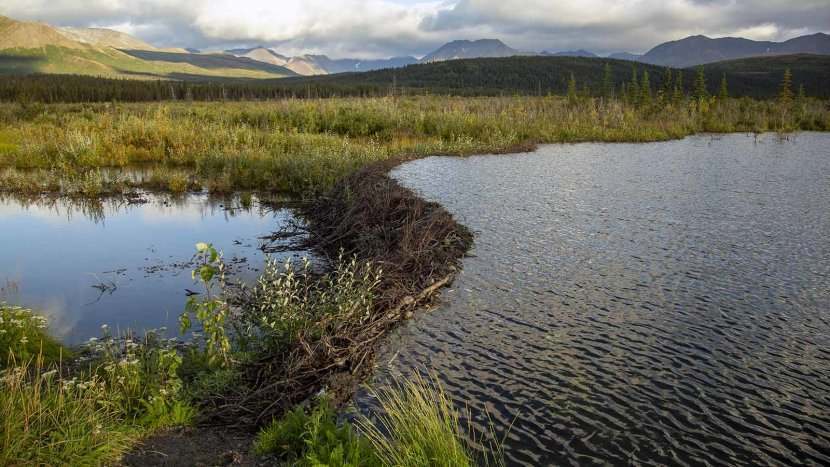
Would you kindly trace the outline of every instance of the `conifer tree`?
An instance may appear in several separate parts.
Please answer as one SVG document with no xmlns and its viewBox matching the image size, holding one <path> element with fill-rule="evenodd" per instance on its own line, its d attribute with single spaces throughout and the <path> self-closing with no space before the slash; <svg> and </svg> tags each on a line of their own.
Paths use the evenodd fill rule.
<svg viewBox="0 0 830 467">
<path fill-rule="evenodd" d="M 636 66 L 632 66 L 632 79 L 630 83 L 628 89 L 629 93 L 628 97 L 631 103 L 638 104 L 640 99 L 639 92 L 640 90 L 638 82 L 638 75 L 637 71 Z"/>
<path fill-rule="evenodd" d="M 719 99 L 724 100 L 728 98 L 728 90 L 727 83 L 726 74 L 724 73 L 720 84 Z"/>
<path fill-rule="evenodd" d="M 673 77 L 672 73 L 672 69 L 667 67 L 665 70 L 663 80 L 662 87 L 664 94 L 668 96 L 672 92 L 673 88 L 673 83 L 672 81 Z"/>
<path fill-rule="evenodd" d="M 678 71 L 675 81 L 673 100 L 675 103 L 679 103 L 685 96 L 685 91 L 683 87 L 683 71 Z"/>
<path fill-rule="evenodd" d="M 604 69 L 602 89 L 602 94 L 604 98 L 609 98 L 613 97 L 614 91 L 614 86 L 611 73 L 611 68 L 609 63 L 605 63 Z"/>
<path fill-rule="evenodd" d="M 706 81 L 704 68 L 702 65 L 697 68 L 697 73 L 695 81 L 694 90 L 694 97 L 699 100 L 707 99 L 709 96 L 706 85 Z"/>
<path fill-rule="evenodd" d="M 792 76 L 791 72 L 788 67 L 785 71 L 779 94 L 779 101 L 782 105 L 787 106 L 792 104 L 793 97 L 792 86 Z"/>
<path fill-rule="evenodd" d="M 649 104 L 651 101 L 651 90 L 650 85 L 649 74 L 647 70 L 644 70 L 641 82 L 641 90 L 640 94 L 641 98 L 641 102 L 644 104 Z"/>
<path fill-rule="evenodd" d="M 567 96 L 569 101 L 574 102 L 577 97 L 577 86 L 575 76 L 573 72 L 571 72 L 567 88 Z"/>
</svg>

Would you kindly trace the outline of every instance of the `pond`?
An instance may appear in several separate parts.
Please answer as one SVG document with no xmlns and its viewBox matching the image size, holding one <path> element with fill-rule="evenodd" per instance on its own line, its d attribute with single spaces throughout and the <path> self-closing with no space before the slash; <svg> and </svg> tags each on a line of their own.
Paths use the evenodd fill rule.
<svg viewBox="0 0 830 467">
<path fill-rule="evenodd" d="M 8 197 L 0 198 L 0 301 L 29 307 L 49 317 L 51 332 L 67 344 L 75 344 L 100 334 L 101 325 L 106 324 L 112 329 L 140 331 L 167 327 L 170 335 L 176 335 L 178 318 L 184 308 L 188 293 L 201 291 L 191 278 L 192 261 L 196 242 L 210 242 L 222 251 L 232 273 L 238 279 L 250 281 L 256 278 L 265 257 L 259 247 L 269 242 L 261 238 L 278 230 L 294 218 L 290 210 L 269 208 L 255 197 L 211 197 L 205 194 L 192 194 L 176 197 L 141 193 L 139 197 L 84 200 L 38 198 L 26 201 Z M 273 256 L 301 256 L 304 252 L 290 251 Z"/>
<path fill-rule="evenodd" d="M 581 144 L 544 146 L 534 153 L 463 158 L 434 157 L 403 164 L 392 175 L 428 199 L 439 202 L 476 233 L 475 245 L 451 291 L 443 293 L 443 305 L 403 327 L 387 350 L 377 383 L 429 367 L 460 405 L 469 404 L 479 428 L 486 428 L 483 410 L 490 412 L 500 434 L 512 423 L 505 446 L 510 465 L 664 464 L 830 464 L 830 134 L 802 133 L 783 140 L 775 135 L 696 136 L 677 141 L 648 144 Z"/>
</svg>

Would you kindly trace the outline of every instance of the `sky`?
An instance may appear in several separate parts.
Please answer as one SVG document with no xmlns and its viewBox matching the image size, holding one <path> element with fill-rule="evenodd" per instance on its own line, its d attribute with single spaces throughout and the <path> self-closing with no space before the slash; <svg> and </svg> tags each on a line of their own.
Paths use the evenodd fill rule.
<svg viewBox="0 0 830 467">
<path fill-rule="evenodd" d="M 376 58 L 407 55 L 422 56 L 446 42 L 458 39 L 497 38 L 517 49 L 532 51 L 557 51 L 585 49 L 601 54 L 622 51 L 641 53 L 662 42 L 698 34 L 714 37 L 740 36 L 752 39 L 778 41 L 816 32 L 830 32 L 830 0 L 400 0 L 0 0 L 0 14 L 19 19 L 42 21 L 59 26 L 108 27 L 132 34 L 158 47 L 191 47 L 206 50 L 217 50 L 234 47 L 267 45 L 284 54 L 325 53 L 332 57 Z"/>
</svg>

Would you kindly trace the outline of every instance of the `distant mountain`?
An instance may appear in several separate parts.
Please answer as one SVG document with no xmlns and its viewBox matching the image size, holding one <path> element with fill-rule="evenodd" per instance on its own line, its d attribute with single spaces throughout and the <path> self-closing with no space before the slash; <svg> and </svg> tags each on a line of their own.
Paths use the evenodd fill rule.
<svg viewBox="0 0 830 467">
<path fill-rule="evenodd" d="M 626 52 L 619 52 L 617 53 L 613 53 L 608 56 L 608 58 L 620 60 L 635 61 L 641 61 L 643 56 L 639 54 L 634 54 Z"/>
<path fill-rule="evenodd" d="M 550 56 L 569 57 L 576 57 L 595 58 L 599 57 L 597 55 L 589 51 L 582 49 L 574 51 L 561 51 L 557 52 L 545 51 L 540 55 Z"/>
<path fill-rule="evenodd" d="M 279 66 L 284 66 L 289 62 L 289 57 L 281 55 L 270 49 L 263 46 L 258 46 L 258 47 L 246 49 L 233 49 L 225 51 L 228 54 L 238 57 L 246 57 L 254 60 Z"/>
<path fill-rule="evenodd" d="M 642 57 L 641 61 L 652 64 L 676 67 L 687 67 L 727 60 L 759 56 L 809 53 L 826 55 L 830 53 L 830 35 L 818 33 L 812 35 L 795 38 L 784 42 L 756 41 L 736 37 L 712 38 L 700 35 L 688 37 L 677 41 L 666 42 L 655 47 L 649 51 Z"/>
<path fill-rule="evenodd" d="M 415 57 L 395 57 L 387 59 L 370 60 L 354 59 L 332 59 L 325 55 L 303 55 L 292 57 L 281 55 L 272 49 L 261 46 L 256 48 L 246 49 L 231 49 L 224 52 L 239 57 L 245 57 L 271 64 L 283 66 L 300 75 L 304 76 L 330 74 L 346 72 L 353 72 L 368 71 L 387 68 L 396 68 L 419 62 Z"/>
<path fill-rule="evenodd" d="M 458 59 L 507 57 L 521 55 L 529 55 L 508 46 L 501 41 L 496 39 L 481 39 L 476 41 L 462 40 L 458 40 L 450 42 L 442 46 L 438 49 L 428 54 L 420 60 L 423 63 L 427 63 Z"/>
</svg>

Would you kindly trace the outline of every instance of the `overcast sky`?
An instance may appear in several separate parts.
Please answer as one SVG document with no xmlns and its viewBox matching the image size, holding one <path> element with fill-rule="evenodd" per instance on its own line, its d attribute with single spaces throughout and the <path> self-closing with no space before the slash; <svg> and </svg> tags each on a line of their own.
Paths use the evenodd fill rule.
<svg viewBox="0 0 830 467">
<path fill-rule="evenodd" d="M 209 49 L 261 44 L 269 45 L 286 54 L 326 53 L 333 57 L 354 56 L 364 58 L 400 55 L 423 55 L 445 42 L 455 39 L 497 38 L 518 49 L 562 51 L 584 48 L 601 54 L 617 51 L 644 52 L 658 43 L 696 34 L 704 34 L 714 37 L 730 35 L 762 40 L 782 40 L 805 34 L 830 31 L 830 0 L 457 0 L 435 1 L 409 0 L 0 0 L 0 14 L 19 19 L 38 20 L 58 25 L 109 27 L 133 34 L 157 46 Z"/>
</svg>

